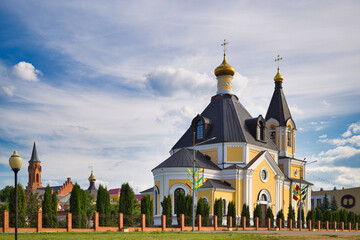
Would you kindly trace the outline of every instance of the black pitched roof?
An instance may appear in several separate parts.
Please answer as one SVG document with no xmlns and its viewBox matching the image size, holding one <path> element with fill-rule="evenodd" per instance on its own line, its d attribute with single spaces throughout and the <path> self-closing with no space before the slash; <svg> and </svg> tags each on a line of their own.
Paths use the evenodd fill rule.
<svg viewBox="0 0 360 240">
<path fill-rule="evenodd" d="M 32 153 L 31 160 L 30 158 L 29 162 L 41 162 L 38 157 L 37 151 L 36 148 L 36 144 L 34 140 L 34 143 Z"/>
<path fill-rule="evenodd" d="M 229 183 L 218 181 L 220 180 L 208 179 L 203 183 L 202 188 L 212 188 L 219 189 L 232 190 L 236 191 L 235 190 Z"/>
<path fill-rule="evenodd" d="M 279 123 L 280 126 L 286 126 L 286 121 L 290 118 L 292 118 L 285 96 L 282 89 L 282 82 L 276 82 L 275 84 L 275 88 L 268 110 L 265 119 L 266 121 L 271 118 L 272 118 L 276 119 Z M 296 128 L 295 125 L 294 128 Z"/>
<path fill-rule="evenodd" d="M 153 193 L 154 187 L 150 187 L 152 188 L 149 188 L 145 190 L 140 192 L 140 194 L 152 193 L 151 194 Z"/>
<path fill-rule="evenodd" d="M 267 136 L 264 142 L 257 141 L 255 137 L 250 132 L 245 122 L 248 119 L 252 119 L 251 115 L 247 111 L 235 95 L 225 94 L 217 94 L 219 95 L 213 96 L 210 103 L 200 115 L 211 120 L 211 127 L 205 139 L 215 137 L 217 138 L 206 143 L 208 144 L 226 142 L 246 142 L 263 147 L 266 147 L 274 150 L 278 150 L 276 146 Z M 172 149 L 176 149 L 184 147 L 191 147 L 193 144 L 193 126 L 190 126 L 183 136 L 178 141 L 173 147 Z"/>
<path fill-rule="evenodd" d="M 154 170 L 159 168 L 180 167 L 193 167 L 194 154 L 193 150 L 190 150 L 186 148 L 182 148 L 160 164 L 152 170 Z M 205 156 L 201 152 L 197 151 L 195 153 L 196 160 L 195 164 L 196 168 L 203 168 L 219 170 L 220 169 L 217 165 L 210 161 L 209 157 Z"/>
</svg>

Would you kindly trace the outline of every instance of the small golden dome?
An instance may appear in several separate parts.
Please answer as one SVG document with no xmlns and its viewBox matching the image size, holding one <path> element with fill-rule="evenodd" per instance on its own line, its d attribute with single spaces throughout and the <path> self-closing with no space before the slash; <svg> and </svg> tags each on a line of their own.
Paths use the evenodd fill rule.
<svg viewBox="0 0 360 240">
<path fill-rule="evenodd" d="M 92 170 L 91 173 L 91 174 L 88 180 L 91 182 L 95 182 L 96 180 L 96 179 L 94 175 Z"/>
<path fill-rule="evenodd" d="M 229 75 L 233 76 L 235 73 L 235 69 L 227 63 L 225 56 L 226 56 L 224 53 L 224 58 L 222 63 L 214 70 L 214 74 L 218 77 L 219 76 L 225 75 Z"/>
<path fill-rule="evenodd" d="M 281 74 L 280 75 L 279 67 L 276 75 L 274 78 L 275 83 L 276 82 L 280 82 L 278 81 L 282 82 L 283 80 L 283 78 Z"/>
</svg>

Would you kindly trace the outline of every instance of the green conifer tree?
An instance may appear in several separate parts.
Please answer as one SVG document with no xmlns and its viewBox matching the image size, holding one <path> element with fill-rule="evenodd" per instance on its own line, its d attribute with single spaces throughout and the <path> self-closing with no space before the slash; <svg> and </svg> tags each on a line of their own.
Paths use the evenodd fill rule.
<svg viewBox="0 0 360 240">
<path fill-rule="evenodd" d="M 42 203 L 42 213 L 43 223 L 44 227 L 50 228 L 54 227 L 53 219 L 52 200 L 51 193 L 51 189 L 49 185 L 47 185 Z"/>
<path fill-rule="evenodd" d="M 56 192 L 53 192 L 51 201 L 52 201 L 51 205 L 52 215 L 52 227 L 57 227 L 58 225 L 58 220 L 57 218 L 58 214 L 57 209 L 58 211 L 58 201 Z"/>
<path fill-rule="evenodd" d="M 278 210 L 276 221 L 277 221 L 277 224 L 279 224 L 279 219 L 283 220 L 282 221 L 282 226 L 280 227 L 284 227 L 285 222 L 284 224 L 285 219 L 284 214 L 282 208 L 279 212 Z"/>
<path fill-rule="evenodd" d="M 330 208 L 330 204 L 329 200 L 327 196 L 327 194 L 325 194 L 322 204 L 321 209 L 324 213 L 325 210 L 328 210 Z"/>
<path fill-rule="evenodd" d="M 197 216 L 198 214 L 202 215 L 202 225 L 204 226 L 208 226 L 209 224 L 209 219 L 210 207 L 208 203 L 204 198 L 201 198 L 198 200 L 196 212 Z"/>
<path fill-rule="evenodd" d="M 26 214 L 28 218 L 29 223 L 29 227 L 36 227 L 37 219 L 37 214 L 40 208 L 40 202 L 38 198 L 38 193 L 36 193 L 34 194 L 31 190 L 30 193 L 29 192 L 28 197 L 26 203 Z"/>
<path fill-rule="evenodd" d="M 222 220 L 223 214 L 222 210 L 223 206 L 222 208 L 222 203 L 223 201 L 221 197 L 220 199 L 216 199 L 214 205 L 214 215 L 216 215 L 218 219 L 217 222 L 218 226 L 222 226 Z"/>
<path fill-rule="evenodd" d="M 333 196 L 331 202 L 331 207 L 330 205 L 331 211 L 336 211 L 338 209 L 337 202 L 335 198 L 335 196 Z"/>
<path fill-rule="evenodd" d="M 289 220 L 292 219 L 292 226 L 294 229 L 295 225 L 295 211 L 291 204 L 290 204 L 288 208 L 288 216 L 287 214 L 288 223 L 289 225 Z"/>
<path fill-rule="evenodd" d="M 164 196 L 163 201 L 161 203 L 162 209 L 163 207 L 162 215 L 165 215 L 166 217 L 166 226 L 168 227 L 172 227 L 172 210 L 171 197 L 169 196 Z"/>
<path fill-rule="evenodd" d="M 135 203 L 135 198 L 133 189 L 132 189 L 128 183 L 123 183 L 125 184 L 122 184 L 120 197 L 119 204 L 119 212 L 124 214 L 124 225 L 127 226 L 132 226 L 134 222 L 133 215 L 134 217 Z"/>
<path fill-rule="evenodd" d="M 228 204 L 228 208 L 227 215 L 232 217 L 232 226 L 235 226 L 236 224 L 236 208 L 235 203 L 234 201 L 230 201 Z"/>
<path fill-rule="evenodd" d="M 270 222 L 272 228 L 274 224 L 274 215 L 272 210 L 269 206 L 266 211 L 266 222 L 268 218 L 270 218 Z"/>
</svg>

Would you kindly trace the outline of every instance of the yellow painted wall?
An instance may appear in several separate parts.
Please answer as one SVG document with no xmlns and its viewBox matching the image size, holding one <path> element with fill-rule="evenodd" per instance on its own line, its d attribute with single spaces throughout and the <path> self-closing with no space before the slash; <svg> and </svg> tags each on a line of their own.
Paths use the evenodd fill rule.
<svg viewBox="0 0 360 240">
<path fill-rule="evenodd" d="M 187 184 L 191 185 L 190 184 L 189 180 L 185 179 L 177 179 L 173 180 L 169 180 L 169 190 L 174 184 L 179 183 L 181 183 L 185 185 L 187 188 L 186 184 Z M 189 187 L 188 190 L 190 191 Z"/>
<path fill-rule="evenodd" d="M 262 161 L 257 167 L 254 172 L 252 178 L 252 188 L 253 186 L 252 192 L 253 196 L 252 197 L 252 201 L 253 210 L 257 202 L 259 193 L 262 189 L 265 189 L 269 191 L 271 198 L 271 204 L 275 204 L 275 186 L 276 188 L 275 181 L 275 174 L 271 169 L 267 163 L 266 161 Z M 261 179 L 260 174 L 260 172 L 263 167 L 267 167 L 266 168 L 269 174 L 267 182 L 264 183 Z"/>
<path fill-rule="evenodd" d="M 288 207 L 290 203 L 290 193 L 291 187 L 290 189 L 284 188 L 283 187 L 284 202 L 283 200 L 284 205 L 283 206 L 283 210 L 285 218 L 286 220 L 288 212 Z"/>
<path fill-rule="evenodd" d="M 294 152 L 294 142 L 295 144 L 294 138 L 294 134 L 293 127 L 291 123 L 289 123 L 288 122 L 287 127 L 290 127 L 291 129 L 291 147 L 288 147 L 288 143 L 286 142 L 286 152 L 290 153 L 291 154 L 295 153 Z M 287 137 L 286 136 L 286 141 L 287 141 Z M 287 135 L 287 130 L 286 133 Z"/>
<path fill-rule="evenodd" d="M 260 151 L 255 150 L 251 149 L 249 149 L 249 158 L 250 162 L 255 156 L 257 156 Z"/>
<path fill-rule="evenodd" d="M 236 192 L 234 198 L 236 209 L 236 214 L 239 215 L 241 214 L 241 210 L 243 203 L 243 179 L 226 179 L 225 181 L 231 184 L 232 187 L 236 189 Z"/>
<path fill-rule="evenodd" d="M 214 199 L 218 199 L 221 198 L 226 199 L 226 204 L 229 205 L 227 204 L 231 201 L 235 201 L 235 198 L 236 192 L 232 192 L 218 191 L 218 190 L 214 192 Z M 226 206 L 226 210 L 227 208 L 229 206 Z M 213 206 L 211 207 L 213 208 Z M 213 211 L 213 209 L 211 210 Z"/>
<path fill-rule="evenodd" d="M 211 159 L 212 162 L 217 165 L 218 163 L 218 149 L 216 148 L 213 149 L 201 150 L 200 151 L 201 153 L 205 155 L 208 155 Z"/>
<path fill-rule="evenodd" d="M 243 160 L 243 148 L 241 147 L 227 147 L 227 162 L 242 162 Z"/>
<path fill-rule="evenodd" d="M 300 178 L 300 172 L 302 176 L 303 175 L 303 171 L 302 167 L 297 165 L 291 164 L 291 178 L 301 179 Z M 298 176 L 295 176 L 295 172 L 296 168 L 298 171 Z"/>
</svg>

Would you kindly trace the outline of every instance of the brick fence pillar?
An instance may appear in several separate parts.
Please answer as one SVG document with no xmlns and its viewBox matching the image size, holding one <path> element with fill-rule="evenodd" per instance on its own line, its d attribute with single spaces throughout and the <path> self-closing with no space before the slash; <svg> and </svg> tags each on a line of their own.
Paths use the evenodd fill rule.
<svg viewBox="0 0 360 240">
<path fill-rule="evenodd" d="M 216 215 L 215 214 L 213 219 L 214 221 L 214 231 L 218 230 L 217 229 L 217 220 L 218 216 Z"/>
<path fill-rule="evenodd" d="M 278 220 L 278 227 L 280 231 L 282 228 L 282 220 L 280 217 Z"/>
<path fill-rule="evenodd" d="M 246 216 L 242 216 L 242 222 L 243 230 L 247 229 L 246 228 Z"/>
<path fill-rule="evenodd" d="M 351 222 L 348 222 L 348 230 L 351 231 Z"/>
<path fill-rule="evenodd" d="M 255 227 L 257 231 L 259 227 L 259 219 L 257 216 L 255 219 Z"/>
<path fill-rule="evenodd" d="M 329 223 L 330 222 L 326 221 L 326 231 L 330 230 L 329 229 Z"/>
<path fill-rule="evenodd" d="M 342 220 L 341 225 L 341 230 L 344 231 L 344 222 Z"/>
<path fill-rule="evenodd" d="M 183 231 L 184 231 L 185 224 L 184 221 L 184 217 L 185 219 L 184 214 L 180 214 L 180 230 Z"/>
<path fill-rule="evenodd" d="M 321 228 L 321 223 L 319 219 L 317 222 L 317 227 L 319 232 Z"/>
<path fill-rule="evenodd" d="M 99 212 L 95 212 L 94 215 L 94 231 L 98 231 L 99 229 Z"/>
<path fill-rule="evenodd" d="M 335 220 L 333 223 L 334 230 L 338 229 L 337 228 L 337 222 Z"/>
<path fill-rule="evenodd" d="M 271 228 L 271 219 L 269 218 L 267 218 L 267 222 L 268 230 L 272 229 Z"/>
<path fill-rule="evenodd" d="M 67 232 L 71 232 L 72 230 L 72 213 L 68 212 L 67 215 Z"/>
<path fill-rule="evenodd" d="M 227 223 L 228 227 L 231 228 L 232 228 L 232 216 L 228 216 Z"/>
<path fill-rule="evenodd" d="M 166 216 L 165 215 L 161 215 L 161 221 L 162 231 L 165 231 L 166 229 Z"/>
<path fill-rule="evenodd" d="M 291 232 L 293 230 L 292 219 L 288 219 L 288 227 L 290 230 Z"/>
<path fill-rule="evenodd" d="M 201 231 L 202 227 L 202 218 L 201 214 L 198 214 L 197 217 L 198 227 L 198 231 Z"/>
<path fill-rule="evenodd" d="M 118 215 L 119 219 L 119 229 L 120 231 L 123 230 L 123 213 L 119 213 L 119 217 Z"/>
<path fill-rule="evenodd" d="M 9 212 L 8 210 L 4 210 L 3 215 L 3 232 L 9 232 Z"/>
<path fill-rule="evenodd" d="M 312 220 L 308 220 L 308 228 L 310 232 L 312 229 Z"/>
<path fill-rule="evenodd" d="M 37 232 L 41 232 L 42 230 L 42 211 L 38 211 L 37 214 L 37 219 L 36 224 L 37 222 L 36 228 Z"/>
<path fill-rule="evenodd" d="M 144 233 L 146 226 L 146 215 L 145 214 L 141 214 L 141 231 L 143 231 Z"/>
<path fill-rule="evenodd" d="M 355 231 L 358 231 L 358 223 L 355 223 Z"/>
</svg>

